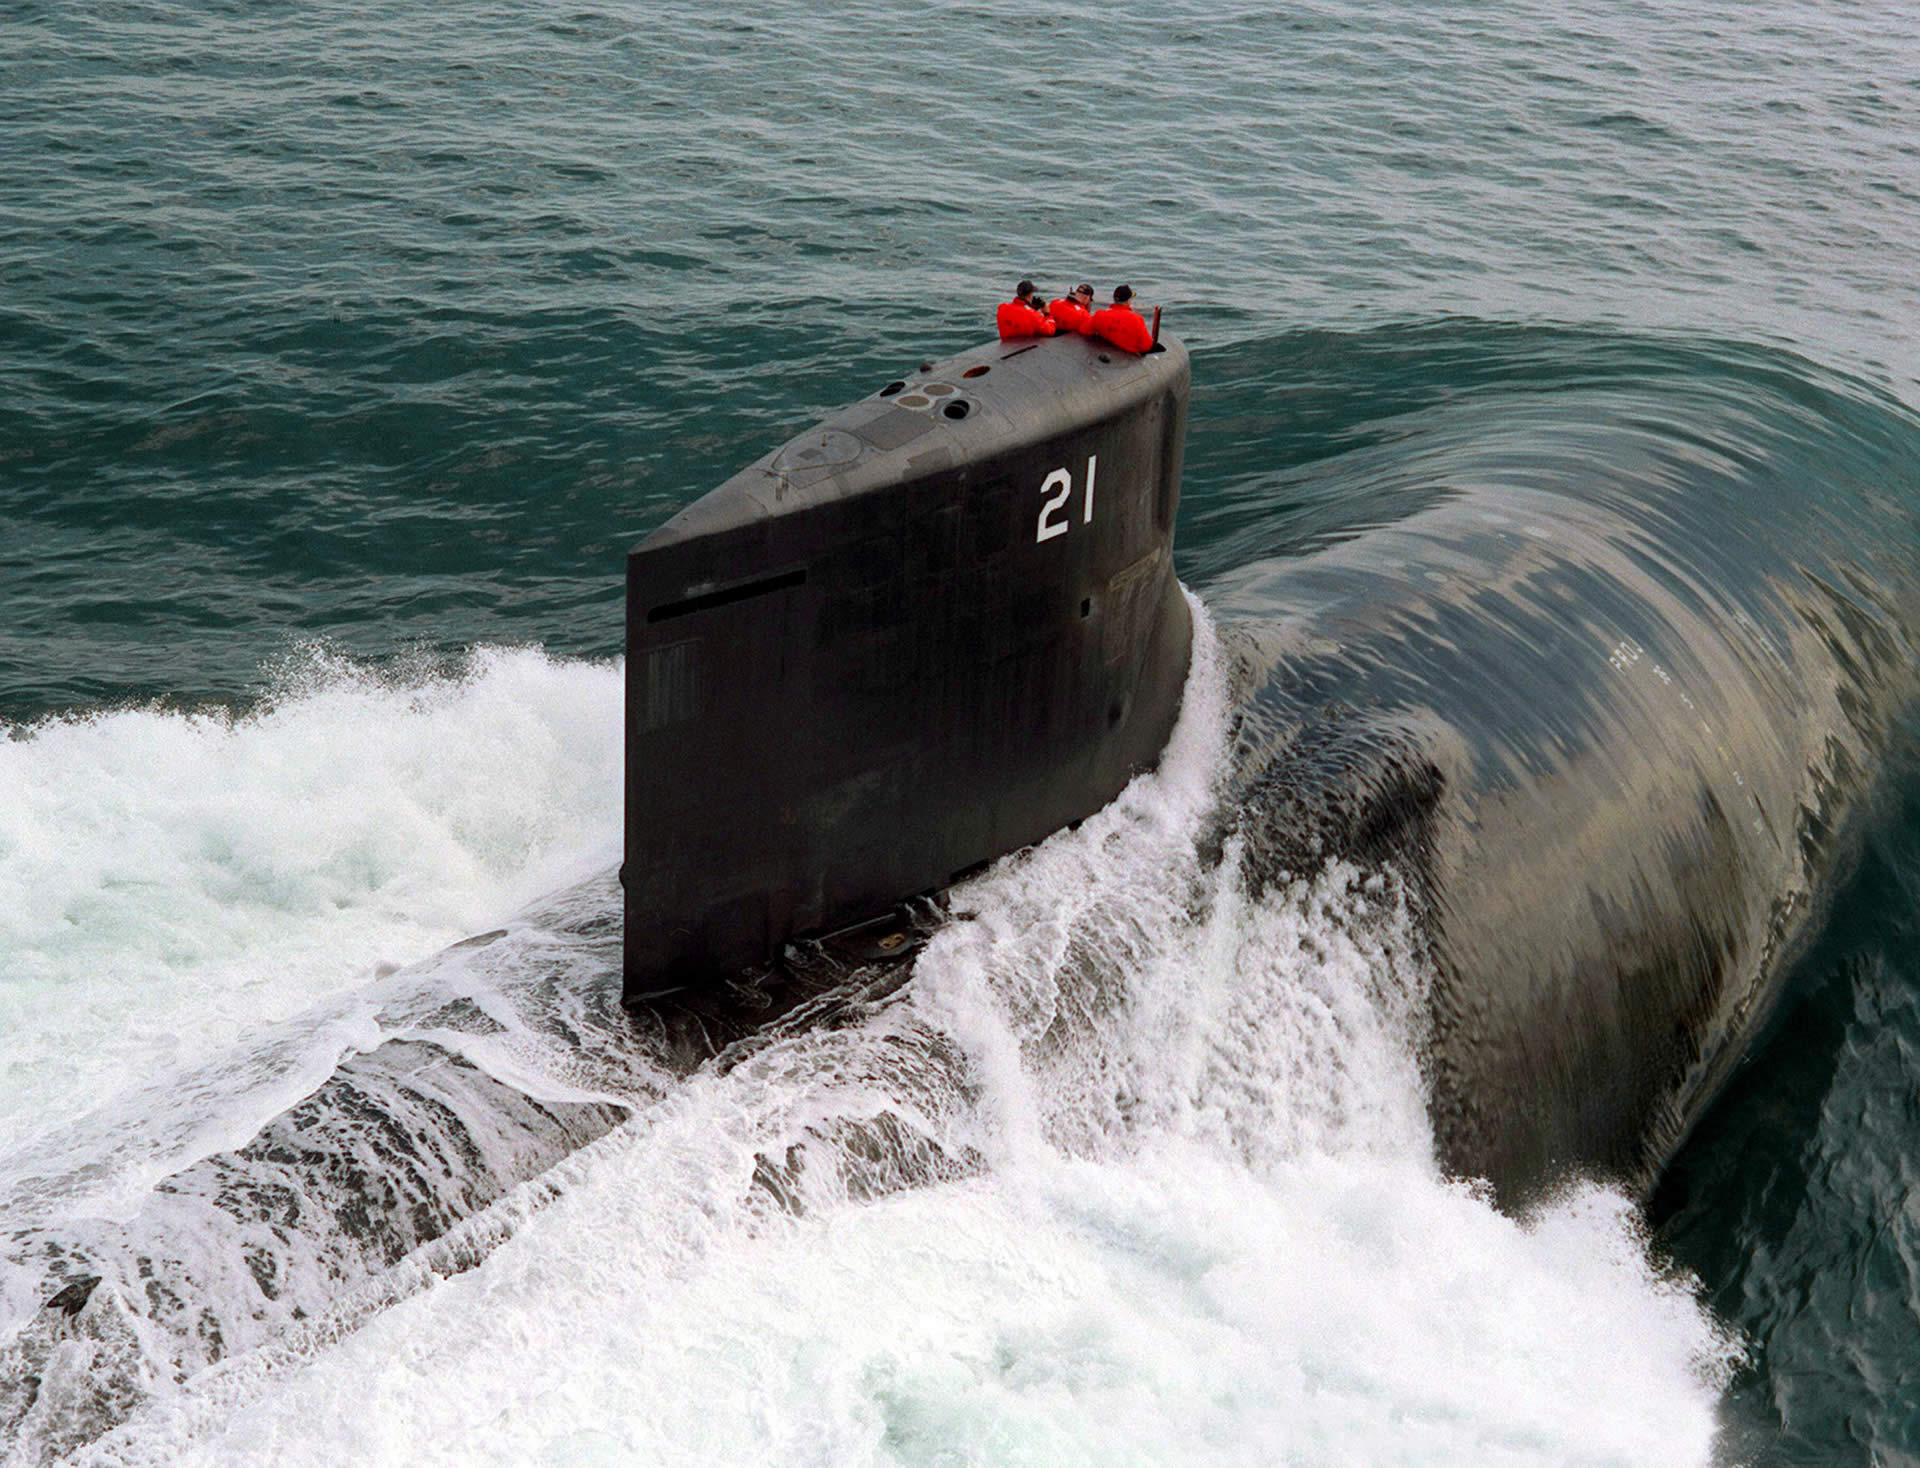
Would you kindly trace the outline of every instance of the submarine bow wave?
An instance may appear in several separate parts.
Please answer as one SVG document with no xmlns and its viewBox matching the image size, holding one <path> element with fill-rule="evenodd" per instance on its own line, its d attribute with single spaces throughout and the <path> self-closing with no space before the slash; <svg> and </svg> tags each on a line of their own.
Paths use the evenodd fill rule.
<svg viewBox="0 0 1920 1468">
<path fill-rule="evenodd" d="M 1228 527 L 1190 574 L 1243 654 L 1247 683 L 1229 805 L 1261 871 L 1300 871 L 1335 853 L 1401 866 L 1412 878 L 1434 973 L 1425 1056 L 1439 1150 L 1457 1173 L 1488 1178 L 1513 1201 L 1582 1170 L 1646 1190 L 1759 1031 L 1791 964 L 1813 933 L 1905 737 L 1915 689 L 1915 421 L 1900 405 L 1785 355 L 1757 348 L 1463 324 L 1239 349 L 1220 365 L 1237 427 L 1276 421 L 1302 459 L 1242 480 L 1195 510 Z M 1326 441 L 1343 446 L 1331 459 L 1304 456 Z"/>
</svg>

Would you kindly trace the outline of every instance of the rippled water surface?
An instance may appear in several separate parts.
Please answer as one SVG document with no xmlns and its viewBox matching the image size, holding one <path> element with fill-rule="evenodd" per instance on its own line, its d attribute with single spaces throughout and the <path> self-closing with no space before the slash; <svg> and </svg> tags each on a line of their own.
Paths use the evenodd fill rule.
<svg viewBox="0 0 1920 1468">
<path fill-rule="evenodd" d="M 1786 3 L 1173 6 L 517 4 L 40 4 L 0 3 L 0 721 L 0 1129 L 10 1185 L 113 1156 L 109 1213 L 186 1155 L 236 1144 L 261 1119 L 238 1100 L 160 1125 L 146 1096 L 302 1017 L 320 1071 L 350 1045 L 364 986 L 617 857 L 621 554 L 645 530 L 816 415 L 982 335 L 1012 280 L 1131 282 L 1193 350 L 1195 388 L 1177 561 L 1203 603 L 1260 560 L 1313 554 L 1553 459 L 1578 502 L 1581 454 L 1657 442 L 1677 517 L 1790 561 L 1767 506 L 1856 541 L 1863 602 L 1916 558 L 1903 530 L 1920 489 L 1920 20 L 1882 8 Z M 808 1105 L 780 1074 L 692 1091 L 673 1115 L 581 1162 L 572 1190 L 489 1261 L 230 1399 L 203 1383 L 152 1408 L 122 1457 L 448 1460 L 1011 1462 L 1897 1462 L 1920 1453 L 1915 1136 L 1920 832 L 1912 773 L 1896 760 L 1862 854 L 1789 987 L 1777 1024 L 1655 1198 L 1652 1242 L 1610 1194 L 1581 1198 L 1524 1230 L 1431 1173 L 1385 993 L 1401 970 L 1393 916 L 1366 894 L 1299 890 L 1268 907 L 1219 893 L 1204 933 L 1165 920 L 1146 872 L 1178 865 L 1179 789 L 1141 795 L 1139 867 L 1068 844 L 1035 874 L 1002 873 L 920 981 L 915 1013 L 988 1078 L 963 1128 L 985 1171 L 877 1203 L 822 1197 L 812 1219 L 770 1221 L 728 1202 L 730 1179 Z M 1019 1037 L 1036 995 L 1072 993 L 1073 972 L 1034 932 L 1119 938 L 1126 992 L 1170 1027 L 1097 1035 L 1049 1072 Z M 1141 1120 L 1068 1105 L 1118 1072 L 1192 1104 Z M 448 1388 L 480 1369 L 491 1395 Z"/>
</svg>

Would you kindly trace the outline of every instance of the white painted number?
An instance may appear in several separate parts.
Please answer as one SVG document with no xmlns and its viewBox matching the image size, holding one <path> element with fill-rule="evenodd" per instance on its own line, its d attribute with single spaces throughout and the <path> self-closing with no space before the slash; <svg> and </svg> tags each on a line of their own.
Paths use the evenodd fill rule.
<svg viewBox="0 0 1920 1468">
<path fill-rule="evenodd" d="M 1072 486 L 1071 475 L 1063 468 L 1052 471 L 1040 487 L 1043 494 L 1053 489 L 1053 495 L 1041 507 L 1037 524 L 1036 543 L 1067 533 L 1069 526 L 1064 518 L 1054 518 L 1070 494 Z"/>
<path fill-rule="evenodd" d="M 1041 505 L 1036 527 L 1036 544 L 1068 532 L 1070 525 L 1065 513 L 1065 506 L 1073 487 L 1070 470 L 1058 468 L 1048 474 L 1040 487 L 1042 495 L 1051 495 Z M 1088 455 L 1084 491 L 1082 524 L 1090 524 L 1093 517 L 1094 492 L 1097 469 L 1097 456 Z"/>
</svg>

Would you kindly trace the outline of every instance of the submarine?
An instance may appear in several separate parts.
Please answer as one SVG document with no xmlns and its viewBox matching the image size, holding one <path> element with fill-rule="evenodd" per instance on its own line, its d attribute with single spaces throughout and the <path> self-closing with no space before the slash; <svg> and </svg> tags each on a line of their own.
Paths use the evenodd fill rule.
<svg viewBox="0 0 1920 1468">
<path fill-rule="evenodd" d="M 1191 374 L 1187 350 L 1169 334 L 1140 356 L 1086 336 L 1067 335 L 989 343 L 920 367 L 763 456 L 661 526 L 628 555 L 626 579 L 624 998 L 635 1005 L 776 960 L 787 943 L 885 923 L 898 906 L 1094 813 L 1159 756 L 1179 710 L 1193 631 L 1171 560 Z"/>
<path fill-rule="evenodd" d="M 251 1136 L 147 1148 L 171 1169 L 112 1211 L 65 1207 L 98 1183 L 88 1169 L 44 1181 L 47 1216 L 18 1217 L 0 1243 L 0 1438 L 21 1463 L 77 1452 L 173 1392 L 239 1390 L 486 1256 L 567 1185 L 568 1170 L 670 1100 L 694 1073 L 746 1074 L 757 1045 L 844 1039 L 906 983 L 924 897 L 1097 811 L 1157 760 L 1184 706 L 1197 631 L 1172 565 L 1191 371 L 1183 345 L 1168 335 L 1138 358 L 1078 337 L 983 345 L 901 376 L 745 468 L 636 546 L 627 562 L 626 812 L 619 892 L 611 872 L 265 1040 L 288 1058 L 191 1078 L 189 1089 L 231 1100 L 246 1075 L 263 1096 Z M 1907 526 L 1862 497 L 1856 527 L 1797 483 L 1753 516 L 1744 481 L 1604 396 L 1533 431 L 1523 470 L 1497 441 L 1498 470 L 1305 550 L 1289 541 L 1210 576 L 1201 589 L 1231 688 L 1213 828 L 1200 853 L 1252 899 L 1340 863 L 1399 885 L 1427 973 L 1417 1045 L 1437 1165 L 1518 1213 L 1571 1178 L 1599 1177 L 1641 1200 L 1759 1034 L 1849 862 L 1920 695 L 1920 587 L 1900 556 L 1874 559 Z M 883 1106 L 819 1123 L 810 1105 L 736 1183 L 786 1209 L 810 1147 L 870 1194 L 963 1174 L 973 1164 Z M 900 1027 L 859 1064 L 911 1068 L 916 1107 L 967 1106 L 968 1058 L 936 1026 Z M 332 1073 L 302 1071 L 316 1034 L 338 1031 Z M 1076 971 L 1089 1008 L 1122 987 Z M 1596 456 L 1594 417 L 1620 415 Z M 1751 464 L 1797 458 L 1750 442 Z"/>
</svg>

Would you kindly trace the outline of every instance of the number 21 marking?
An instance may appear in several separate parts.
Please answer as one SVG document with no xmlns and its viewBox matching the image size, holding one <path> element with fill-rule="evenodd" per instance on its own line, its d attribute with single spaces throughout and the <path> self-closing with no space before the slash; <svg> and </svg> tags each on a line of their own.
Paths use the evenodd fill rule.
<svg viewBox="0 0 1920 1468">
<path fill-rule="evenodd" d="M 1070 527 L 1064 508 L 1073 488 L 1071 472 L 1065 468 L 1057 468 L 1048 474 L 1040 487 L 1042 494 L 1050 494 L 1040 508 L 1036 529 L 1036 544 L 1067 532 Z M 1093 517 L 1094 492 L 1097 469 L 1097 455 L 1088 455 L 1084 492 L 1082 524 L 1090 524 Z"/>
</svg>

